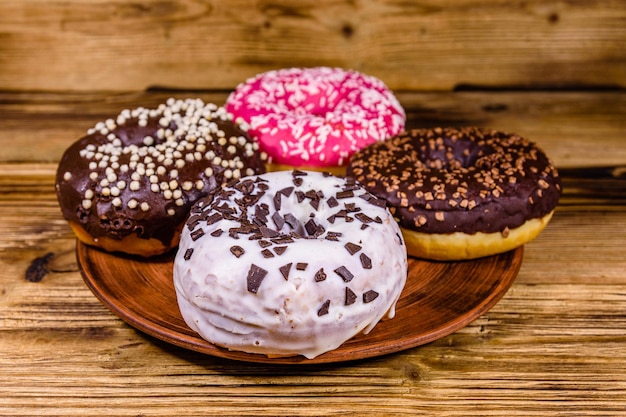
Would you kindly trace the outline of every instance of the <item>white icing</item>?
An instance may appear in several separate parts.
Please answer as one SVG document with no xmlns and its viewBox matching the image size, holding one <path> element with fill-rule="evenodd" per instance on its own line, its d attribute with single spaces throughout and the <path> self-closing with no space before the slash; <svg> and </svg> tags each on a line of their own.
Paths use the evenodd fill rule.
<svg viewBox="0 0 626 417">
<path fill-rule="evenodd" d="M 268 188 L 256 203 L 247 209 L 247 221 L 253 222 L 257 207 L 266 204 L 268 209 L 267 226 L 285 237 L 293 231 L 287 222 L 278 230 L 271 218 L 275 211 L 274 195 L 281 190 L 293 186 L 294 190 L 289 196 L 281 195 L 280 215 L 293 214 L 303 224 L 312 218 L 326 230 L 312 238 L 301 225 L 295 230 L 306 237 L 296 236 L 291 243 L 275 243 L 263 248 L 261 243 L 272 241 L 267 237 L 259 239 L 259 228 L 235 238 L 228 232 L 233 228 L 241 228 L 242 211 L 235 201 L 245 198 L 240 190 L 227 185 L 222 188 L 233 193 L 227 200 L 220 201 L 221 191 L 214 200 L 204 199 L 197 203 L 185 228 L 174 264 L 174 280 L 180 311 L 187 324 L 209 342 L 234 350 L 271 355 L 301 355 L 312 358 L 336 348 L 360 332 L 368 333 L 384 316 L 394 317 L 396 303 L 405 284 L 407 275 L 407 255 L 398 225 L 386 208 L 368 202 L 359 196 L 373 197 L 358 185 L 352 185 L 354 197 L 338 198 L 336 207 L 329 207 L 329 199 L 346 188 L 346 180 L 312 171 L 298 177 L 288 170 L 241 179 L 255 185 L 251 195 L 262 193 L 259 184 L 266 184 Z M 223 219 L 212 224 L 204 220 L 191 224 L 192 220 L 217 214 L 215 207 L 234 208 L 234 219 Z M 250 290 L 247 279 L 253 265 L 267 272 L 259 286 Z M 316 210 L 309 197 L 298 203 L 297 191 L 305 193 L 311 190 L 323 193 Z M 335 217 L 333 224 L 329 219 L 353 203 L 355 211 L 347 214 L 353 221 L 347 222 L 345 217 Z M 355 276 L 347 283 L 335 270 L 343 266 Z M 352 304 L 346 305 L 346 286 L 357 296 Z M 279 268 L 292 262 L 288 278 L 284 278 Z M 345 246 L 349 242 L 362 247 L 352 255 Z M 364 294 L 374 290 L 379 296 L 365 303 Z M 231 250 L 234 245 L 243 248 L 244 252 L 238 259 Z M 315 275 L 322 267 L 327 278 L 316 282 Z M 329 299 L 328 314 L 318 315 L 324 304 Z M 361 260 L 362 253 L 371 260 L 371 270 Z M 298 270 L 296 263 L 308 263 L 305 271 Z M 219 237 L 211 236 L 218 228 L 224 231 Z M 273 257 L 263 257 L 263 249 L 272 252 Z M 341 233 L 334 242 L 329 232 Z M 293 179 L 302 179 L 301 186 L 294 185 Z M 284 254 L 277 254 L 281 247 L 286 247 Z M 204 234 L 198 238 L 200 228 Z"/>
</svg>

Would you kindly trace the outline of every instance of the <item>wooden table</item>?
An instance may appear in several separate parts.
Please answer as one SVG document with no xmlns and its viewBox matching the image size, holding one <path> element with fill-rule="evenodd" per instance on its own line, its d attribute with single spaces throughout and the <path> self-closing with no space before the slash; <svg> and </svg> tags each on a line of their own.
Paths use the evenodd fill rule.
<svg viewBox="0 0 626 417">
<path fill-rule="evenodd" d="M 64 149 L 94 123 L 125 108 L 154 105 L 169 96 L 198 96 L 208 101 L 223 102 L 226 92 L 152 91 L 144 93 L 0 93 L 0 415 L 248 416 L 387 415 L 626 415 L 626 131 L 626 93 L 619 90 L 559 92 L 462 92 L 398 94 L 409 115 L 409 127 L 443 125 L 479 125 L 514 131 L 538 142 L 558 166 L 564 181 L 564 193 L 550 226 L 534 241 L 525 246 L 523 265 L 513 286 L 495 307 L 460 331 L 425 345 L 385 356 L 353 362 L 307 366 L 256 364 L 222 359 L 179 348 L 143 334 L 115 316 L 97 300 L 84 283 L 75 260 L 75 239 L 59 212 L 53 187 L 56 163 Z"/>
</svg>

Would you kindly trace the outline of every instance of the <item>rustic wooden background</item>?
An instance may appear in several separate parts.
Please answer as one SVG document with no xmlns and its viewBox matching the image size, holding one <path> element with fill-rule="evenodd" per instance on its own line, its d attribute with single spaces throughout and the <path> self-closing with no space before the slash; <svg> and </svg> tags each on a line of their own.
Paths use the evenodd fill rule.
<svg viewBox="0 0 626 417">
<path fill-rule="evenodd" d="M 208 0 L 0 0 L 0 414 L 5 415 L 307 415 L 589 415 L 620 415 L 626 407 L 626 241 L 626 0 L 425 0 L 421 1 L 309 0 L 212 1 Z M 74 258 L 75 239 L 60 214 L 53 188 L 55 167 L 64 149 L 94 124 L 126 108 L 155 105 L 170 97 L 197 96 L 220 104 L 238 83 L 259 72 L 282 67 L 318 65 L 350 67 L 381 78 L 395 91 L 408 113 L 408 127 L 470 124 L 514 131 L 538 142 L 553 159 L 563 176 L 565 192 L 552 222 L 541 236 L 525 248 L 524 263 L 513 287 L 491 311 L 461 331 L 420 348 L 356 363 L 301 368 L 235 363 L 177 348 L 139 333 L 110 313 L 83 283 Z M 29 269 L 40 282 L 28 282 Z"/>
<path fill-rule="evenodd" d="M 356 69 L 380 77 L 394 90 L 425 91 L 470 88 L 603 88 L 626 87 L 626 8 L 623 0 L 578 1 L 548 0 L 505 1 L 501 0 L 381 1 L 349 0 L 244 0 L 222 1 L 198 0 L 1 0 L 0 5 L 0 90 L 27 91 L 139 91 L 152 87 L 195 89 L 230 89 L 247 77 L 266 70 L 283 67 L 329 65 Z"/>
</svg>

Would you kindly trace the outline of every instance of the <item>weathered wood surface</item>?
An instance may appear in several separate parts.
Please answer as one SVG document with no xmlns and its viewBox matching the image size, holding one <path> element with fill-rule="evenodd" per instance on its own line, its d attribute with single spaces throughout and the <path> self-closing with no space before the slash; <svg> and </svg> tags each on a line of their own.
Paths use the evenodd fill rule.
<svg viewBox="0 0 626 417">
<path fill-rule="evenodd" d="M 327 65 L 353 68 L 380 77 L 395 90 L 449 90 L 461 86 L 552 88 L 602 86 L 626 86 L 626 5 L 622 0 L 580 1 L 537 0 L 510 2 L 498 0 L 455 0 L 421 2 L 375 1 L 271 1 L 141 0 L 129 2 L 124 0 L 63 0 L 50 2 L 37 0 L 5 0 L 0 3 L 0 90 L 41 91 L 136 91 L 155 86 L 201 89 L 228 89 L 255 73 L 282 67 Z"/>
<path fill-rule="evenodd" d="M 510 290 L 494 308 L 464 329 L 430 344 L 383 357 L 351 363 L 307 367 L 255 365 L 215 358 L 169 345 L 139 333 L 114 316 L 90 293 L 76 268 L 74 239 L 57 206 L 53 186 L 56 163 L 64 147 L 96 121 L 126 107 L 160 102 L 169 92 L 127 94 L 1 94 L 0 103 L 0 415 L 44 415 L 67 416 L 108 415 L 189 416 L 193 415 L 256 416 L 296 415 L 301 416 L 429 415 L 614 416 L 626 414 L 626 145 L 624 141 L 626 96 L 622 93 L 509 93 L 403 94 L 402 101 L 411 116 L 410 125 L 478 124 L 518 131 L 536 139 L 562 168 L 566 192 L 549 227 L 534 241 L 526 245 L 521 272 Z M 203 98 L 219 100 L 225 95 L 203 92 Z M 592 168 L 609 164 L 615 168 Z"/>
</svg>

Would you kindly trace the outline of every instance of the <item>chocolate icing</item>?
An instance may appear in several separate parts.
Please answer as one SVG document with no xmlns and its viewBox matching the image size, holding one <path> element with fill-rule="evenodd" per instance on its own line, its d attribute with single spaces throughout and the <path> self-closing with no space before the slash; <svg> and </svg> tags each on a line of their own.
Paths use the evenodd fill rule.
<svg viewBox="0 0 626 417">
<path fill-rule="evenodd" d="M 140 108 L 121 112 L 117 119 L 100 123 L 67 149 L 60 160 L 56 176 L 57 196 L 65 219 L 79 224 L 94 238 L 105 236 L 119 240 L 133 233 L 144 239 L 157 238 L 167 247 L 177 243 L 172 241 L 188 215 L 191 205 L 230 178 L 265 172 L 264 159 L 244 129 L 232 122 L 231 118 L 222 108 L 196 100 L 171 100 L 153 110 Z"/>
<path fill-rule="evenodd" d="M 468 127 L 460 128 L 415 129 L 392 138 L 387 141 L 374 144 L 356 153 L 347 168 L 347 175 L 355 178 L 373 194 L 385 201 L 401 226 L 407 229 L 431 234 L 461 232 L 471 234 L 478 232 L 503 232 L 518 227 L 530 219 L 543 217 L 554 209 L 560 196 L 561 184 L 557 171 L 546 155 L 533 143 L 517 135 L 493 130 Z"/>
</svg>

